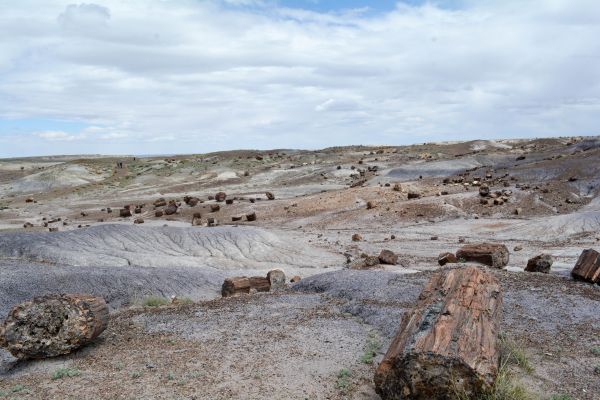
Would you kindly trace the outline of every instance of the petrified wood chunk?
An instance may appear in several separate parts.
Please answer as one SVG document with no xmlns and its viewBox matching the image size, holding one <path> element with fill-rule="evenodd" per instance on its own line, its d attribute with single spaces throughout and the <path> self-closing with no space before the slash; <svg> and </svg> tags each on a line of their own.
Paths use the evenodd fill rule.
<svg viewBox="0 0 600 400">
<path fill-rule="evenodd" d="M 103 298 L 84 294 L 53 294 L 48 296 L 37 297 L 30 301 L 15 306 L 9 314 L 4 323 L 0 328 L 0 345 L 8 350 L 14 356 L 19 359 L 52 357 L 69 353 L 90 342 L 107 328 L 109 314 L 107 305 Z"/>
<path fill-rule="evenodd" d="M 258 292 L 266 292 L 270 291 L 271 284 L 269 279 L 266 277 L 233 277 L 225 279 L 222 288 L 222 297 L 229 297 L 237 294 L 248 293 L 255 289 Z"/>
<path fill-rule="evenodd" d="M 377 392 L 384 400 L 391 399 L 431 400 L 452 398 L 455 393 L 464 393 L 467 398 L 476 398 L 492 385 L 498 370 L 499 354 L 497 345 L 502 299 L 500 287 L 494 277 L 476 268 L 470 267 L 443 272 L 434 275 L 420 294 L 417 305 L 403 316 L 400 327 L 374 377 Z"/>
<path fill-rule="evenodd" d="M 528 260 L 527 267 L 526 265 L 525 271 L 532 272 L 549 273 L 554 260 L 552 256 L 548 254 L 541 254 Z"/>
<path fill-rule="evenodd" d="M 503 244 L 481 243 L 479 244 L 470 244 L 464 246 L 457 251 L 456 256 L 459 260 L 463 259 L 466 261 L 471 261 L 480 263 L 497 268 L 503 268 L 509 263 L 509 253 L 508 248 Z"/>
<path fill-rule="evenodd" d="M 600 283 L 600 253 L 592 249 L 586 249 L 581 254 L 571 273 L 572 277 L 575 279 L 587 281 L 593 283 Z"/>
</svg>

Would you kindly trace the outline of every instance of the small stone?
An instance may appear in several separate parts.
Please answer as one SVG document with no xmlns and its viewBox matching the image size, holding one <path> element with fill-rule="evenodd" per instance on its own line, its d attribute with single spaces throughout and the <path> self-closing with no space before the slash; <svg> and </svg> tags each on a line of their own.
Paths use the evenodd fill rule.
<svg viewBox="0 0 600 400">
<path fill-rule="evenodd" d="M 356 233 L 352 235 L 352 241 L 355 242 L 362 241 L 362 236 L 360 234 Z"/>
<path fill-rule="evenodd" d="M 448 263 L 455 263 L 459 262 L 455 254 L 448 252 L 444 252 L 446 253 L 441 253 L 438 257 L 438 265 L 443 266 Z"/>
</svg>

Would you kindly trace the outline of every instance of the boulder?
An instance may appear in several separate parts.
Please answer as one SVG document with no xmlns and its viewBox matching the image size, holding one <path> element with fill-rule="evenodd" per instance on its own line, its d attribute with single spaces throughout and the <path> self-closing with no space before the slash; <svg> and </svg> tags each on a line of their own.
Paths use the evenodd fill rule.
<svg viewBox="0 0 600 400">
<path fill-rule="evenodd" d="M 256 221 L 256 219 L 257 217 L 255 212 L 251 212 L 253 213 L 246 214 L 246 217 L 247 221 L 253 222 L 251 221 Z"/>
<path fill-rule="evenodd" d="M 509 252 L 506 246 L 501 244 L 483 243 L 478 244 L 470 244 L 464 246 L 457 251 L 456 256 L 459 260 L 464 259 L 465 261 L 476 262 L 497 268 L 503 268 L 508 264 L 509 258 Z"/>
<path fill-rule="evenodd" d="M 379 261 L 383 264 L 394 265 L 396 265 L 398 261 L 398 255 L 393 252 L 389 250 L 383 249 L 380 253 L 378 257 Z"/>
<path fill-rule="evenodd" d="M 159 210 L 156 210 L 155 213 L 155 217 L 162 217 L 163 215 L 163 211 Z"/>
<path fill-rule="evenodd" d="M 218 192 L 215 196 L 215 200 L 218 202 L 222 202 L 225 201 L 227 196 L 225 192 Z"/>
<path fill-rule="evenodd" d="M 122 208 L 124 209 L 120 209 L 119 213 L 120 217 L 124 218 L 133 216 L 132 215 L 131 210 L 127 208 Z"/>
<path fill-rule="evenodd" d="M 485 197 L 489 196 L 490 194 L 490 189 L 488 185 L 481 185 L 479 188 L 479 192 L 480 196 Z"/>
<path fill-rule="evenodd" d="M 537 256 L 528 260 L 527 265 L 524 271 L 531 272 L 549 273 L 554 260 L 552 256 L 548 254 L 541 254 Z"/>
<path fill-rule="evenodd" d="M 211 204 L 210 207 L 211 212 L 218 212 L 220 209 L 220 205 L 218 204 Z"/>
<path fill-rule="evenodd" d="M 421 196 L 420 192 L 412 191 L 413 190 L 409 191 L 407 195 L 408 199 L 413 199 L 420 198 Z"/>
<path fill-rule="evenodd" d="M 164 213 L 167 215 L 172 215 L 176 213 L 178 209 L 178 207 L 174 201 L 171 201 L 168 206 L 164 209 Z"/>
</svg>

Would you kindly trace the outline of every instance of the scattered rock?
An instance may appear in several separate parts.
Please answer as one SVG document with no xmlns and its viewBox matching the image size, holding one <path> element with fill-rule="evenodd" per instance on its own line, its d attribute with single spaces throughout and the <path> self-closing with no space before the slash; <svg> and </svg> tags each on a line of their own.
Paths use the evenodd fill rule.
<svg viewBox="0 0 600 400">
<path fill-rule="evenodd" d="M 221 202 L 225 201 L 227 196 L 225 192 L 218 192 L 214 197 L 217 202 Z"/>
<path fill-rule="evenodd" d="M 552 256 L 548 254 L 541 254 L 537 256 L 528 260 L 527 265 L 524 271 L 531 272 L 549 273 L 554 260 Z"/>
<path fill-rule="evenodd" d="M 253 213 L 246 214 L 246 218 L 248 222 L 256 221 L 256 219 L 257 217 L 255 212 L 251 212 Z"/>
<path fill-rule="evenodd" d="M 513 250 L 513 251 L 517 252 L 522 250 L 523 248 L 524 247 L 518 245 L 514 247 Z"/>
<path fill-rule="evenodd" d="M 367 209 L 371 209 L 375 208 L 375 206 L 373 202 L 371 201 L 367 201 L 366 206 Z"/>
<path fill-rule="evenodd" d="M 240 220 L 242 220 L 242 216 L 232 216 L 232 222 L 242 221 Z"/>
<path fill-rule="evenodd" d="M 362 241 L 362 236 L 360 234 L 356 233 L 352 235 L 352 241 L 355 242 Z"/>
<path fill-rule="evenodd" d="M 122 208 L 124 209 L 120 209 L 119 213 L 120 217 L 124 218 L 133 216 L 132 215 L 131 210 L 127 208 Z"/>
<path fill-rule="evenodd" d="M 393 188 L 394 191 L 400 192 L 402 189 L 400 184 L 396 183 Z"/>
<path fill-rule="evenodd" d="M 140 218 L 136 218 L 134 221 L 134 224 L 142 224 L 144 223 L 144 219 Z"/>
<path fill-rule="evenodd" d="M 163 215 L 163 211 L 159 210 L 156 210 L 155 213 L 155 217 L 162 217 Z"/>
<path fill-rule="evenodd" d="M 479 195 L 483 197 L 486 197 L 490 195 L 490 190 L 489 186 L 485 185 L 481 185 L 479 188 Z"/>
<path fill-rule="evenodd" d="M 33 223 L 27 222 L 25 223 L 24 223 L 23 227 L 27 229 L 27 228 L 31 228 L 35 225 L 31 224 Z"/>
<path fill-rule="evenodd" d="M 398 261 L 398 255 L 393 252 L 389 250 L 383 249 L 380 253 L 378 258 L 381 263 L 384 264 L 392 265 L 396 265 Z"/>
<path fill-rule="evenodd" d="M 210 207 L 211 212 L 216 212 L 220 210 L 220 205 L 218 204 L 211 204 Z"/>
<path fill-rule="evenodd" d="M 194 213 L 192 219 L 192 223 L 191 221 L 192 226 L 202 226 L 201 213 Z"/>
<path fill-rule="evenodd" d="M 174 201 L 170 201 L 168 205 L 164 210 L 164 213 L 167 215 L 172 215 L 176 213 L 178 209 L 178 207 Z"/>
<path fill-rule="evenodd" d="M 449 252 L 444 252 L 446 253 L 441 253 L 438 257 L 438 265 L 443 266 L 448 263 L 457 263 L 458 261 L 457 257 L 454 254 Z"/>
<path fill-rule="evenodd" d="M 274 194 L 270 192 L 265 192 L 265 194 L 268 200 L 274 200 L 275 198 Z"/>
<path fill-rule="evenodd" d="M 408 199 L 416 199 L 421 197 L 421 194 L 418 192 L 410 190 L 407 195 L 408 197 Z"/>
<path fill-rule="evenodd" d="M 163 207 L 167 205 L 167 203 L 165 199 L 163 198 L 159 198 L 152 204 L 156 207 Z"/>
<path fill-rule="evenodd" d="M 295 283 L 300 281 L 301 279 L 301 277 L 297 275 L 296 275 L 294 276 L 290 279 L 291 284 L 292 283 Z"/>
</svg>

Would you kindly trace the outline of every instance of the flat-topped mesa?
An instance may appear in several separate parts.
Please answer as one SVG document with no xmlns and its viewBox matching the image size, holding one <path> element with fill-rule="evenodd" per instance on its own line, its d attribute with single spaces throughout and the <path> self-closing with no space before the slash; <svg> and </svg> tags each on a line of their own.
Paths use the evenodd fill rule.
<svg viewBox="0 0 600 400">
<path fill-rule="evenodd" d="M 571 274 L 574 279 L 600 284 L 600 254 L 598 251 L 591 249 L 585 249 L 581 254 L 571 273 Z"/>
<path fill-rule="evenodd" d="M 465 398 L 477 398 L 492 386 L 498 371 L 499 355 L 497 340 L 500 325 L 502 300 L 500 286 L 492 275 L 474 267 L 451 270 L 433 275 L 420 295 L 416 306 L 402 317 L 399 329 L 375 375 L 374 380 L 377 393 L 384 399 L 425 400 L 443 400 L 452 398 L 457 393 L 464 393 Z"/>
<path fill-rule="evenodd" d="M 103 298 L 85 294 L 53 294 L 35 298 L 14 307 L 0 328 L 0 346 L 5 348 L 15 357 L 19 359 L 36 359 L 57 356 L 67 354 L 92 341 L 107 328 L 109 314 L 108 307 Z"/>
<path fill-rule="evenodd" d="M 469 244 L 462 247 L 456 252 L 456 259 L 473 262 L 476 262 L 497 268 L 503 268 L 509 263 L 509 252 L 507 247 L 501 244 L 485 243 L 478 244 Z"/>
</svg>

